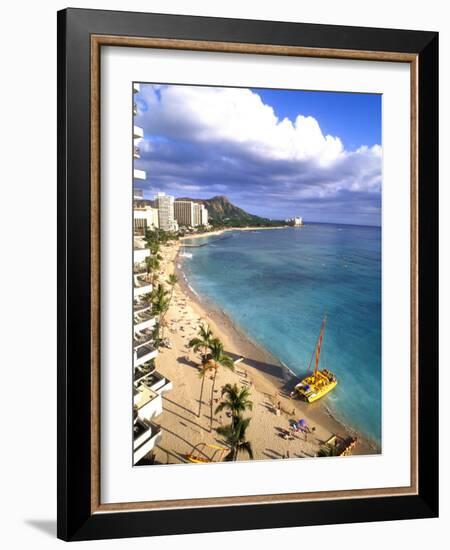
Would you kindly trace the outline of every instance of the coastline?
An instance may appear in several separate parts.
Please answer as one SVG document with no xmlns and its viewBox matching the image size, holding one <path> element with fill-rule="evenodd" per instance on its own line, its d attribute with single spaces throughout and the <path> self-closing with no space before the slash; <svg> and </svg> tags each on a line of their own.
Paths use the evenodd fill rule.
<svg viewBox="0 0 450 550">
<path fill-rule="evenodd" d="M 236 372 L 221 372 L 217 383 L 218 397 L 214 396 L 217 403 L 220 398 L 220 387 L 226 383 L 236 383 L 250 387 L 254 406 L 248 435 L 253 444 L 255 459 L 283 458 L 287 450 L 291 458 L 315 457 L 322 444 L 335 434 L 344 437 L 357 436 L 358 442 L 351 454 L 376 454 L 380 452 L 375 445 L 361 434 L 346 426 L 329 411 L 325 403 L 321 401 L 310 405 L 288 395 L 298 380 L 297 376 L 262 346 L 255 342 L 222 311 L 204 297 L 199 296 L 189 284 L 183 269 L 179 251 L 183 244 L 178 242 L 165 247 L 163 271 L 164 278 L 173 272 L 178 276 L 178 283 L 168 317 L 168 326 L 177 328 L 169 335 L 175 350 L 164 350 L 158 361 L 158 369 L 174 381 L 174 390 L 182 384 L 182 395 L 173 398 L 175 403 L 185 399 L 184 409 L 193 413 L 199 402 L 197 395 L 187 395 L 188 386 L 199 386 L 198 371 L 190 383 L 187 376 L 193 369 L 186 370 L 188 364 L 193 368 L 198 360 L 186 346 L 186 340 L 195 337 L 199 322 L 207 322 L 216 336 L 223 342 L 226 353 L 234 359 L 243 358 L 236 368 Z M 306 441 L 300 435 L 297 441 L 285 441 L 281 436 L 282 430 L 289 428 L 290 422 L 305 419 L 309 427 L 316 428 Z M 218 445 L 217 435 L 205 430 L 206 414 L 198 434 L 191 433 L 183 439 L 193 444 L 202 439 Z M 164 445 L 180 449 L 184 446 L 173 436 L 174 430 L 170 425 L 171 436 L 163 441 Z M 210 401 L 207 389 L 203 401 L 204 413 L 209 412 Z M 230 228 L 200 236 L 211 236 L 235 229 Z M 170 363 L 175 358 L 181 365 L 182 372 Z M 214 419 L 215 427 L 225 419 Z M 281 407 L 281 414 L 275 413 L 279 403 Z M 179 343 L 177 330 L 183 334 Z M 178 450 L 178 459 L 184 454 Z M 240 228 L 244 230 L 256 230 L 253 228 Z M 178 356 L 181 351 L 187 355 Z M 158 457 L 161 462 L 165 459 Z"/>
<path fill-rule="evenodd" d="M 252 226 L 246 227 L 236 227 L 224 228 L 219 230 L 215 230 L 210 232 L 200 233 L 195 233 L 191 235 L 185 235 L 178 240 L 182 241 L 190 239 L 204 238 L 212 236 L 217 236 L 230 231 L 248 231 L 271 230 L 279 230 L 287 228 L 291 226 L 276 226 L 270 227 L 262 226 L 264 227 Z"/>
</svg>

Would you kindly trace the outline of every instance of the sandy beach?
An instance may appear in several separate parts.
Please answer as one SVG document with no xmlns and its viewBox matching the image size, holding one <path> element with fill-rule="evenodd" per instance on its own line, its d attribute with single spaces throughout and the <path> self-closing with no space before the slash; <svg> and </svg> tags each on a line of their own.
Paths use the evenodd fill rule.
<svg viewBox="0 0 450 550">
<path fill-rule="evenodd" d="M 199 355 L 190 350 L 187 345 L 190 339 L 196 336 L 200 322 L 208 323 L 214 333 L 224 344 L 225 352 L 235 360 L 243 358 L 236 366 L 235 372 L 222 368 L 218 371 L 213 399 L 213 410 L 221 400 L 221 389 L 227 382 L 249 387 L 254 409 L 243 415 L 252 417 L 247 433 L 256 460 L 315 457 L 323 443 L 335 434 L 344 437 L 358 435 L 358 442 L 351 454 L 371 454 L 379 452 L 371 443 L 336 420 L 327 409 L 325 402 L 307 404 L 289 395 L 298 379 L 264 349 L 252 341 L 222 312 L 198 296 L 188 284 L 182 270 L 182 258 L 178 257 L 181 242 L 173 242 L 161 248 L 162 257 L 159 279 L 163 283 L 171 273 L 176 273 L 179 282 L 174 288 L 171 304 L 165 319 L 164 336 L 170 339 L 171 348 L 162 347 L 156 362 L 157 370 L 173 382 L 173 389 L 163 396 L 164 412 L 158 419 L 164 434 L 155 450 L 156 462 L 164 464 L 185 463 L 187 456 L 199 442 L 223 447 L 223 441 L 214 429 L 221 425 L 226 425 L 230 421 L 225 412 L 213 416 L 212 427 L 210 431 L 210 412 L 212 377 L 208 375 L 205 380 L 201 408 L 199 399 L 201 384 Z M 293 439 L 288 440 L 283 437 L 285 430 L 289 430 L 291 422 L 295 421 L 304 418 L 311 431 L 307 433 L 295 433 Z M 207 447 L 205 451 L 213 460 L 218 460 L 219 452 Z M 248 456 L 241 454 L 238 460 L 246 460 Z M 223 230 L 208 235 L 221 234 Z"/>
</svg>

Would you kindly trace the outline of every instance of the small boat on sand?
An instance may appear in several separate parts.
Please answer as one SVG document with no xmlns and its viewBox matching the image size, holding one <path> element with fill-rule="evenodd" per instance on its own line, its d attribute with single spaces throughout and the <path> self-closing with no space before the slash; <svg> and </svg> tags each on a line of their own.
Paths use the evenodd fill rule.
<svg viewBox="0 0 450 550">
<path fill-rule="evenodd" d="M 326 315 L 323 320 L 320 332 L 313 355 L 313 358 L 315 355 L 315 366 L 314 373 L 304 378 L 300 383 L 295 386 L 295 390 L 300 398 L 310 403 L 314 402 L 326 395 L 333 389 L 335 388 L 338 382 L 334 373 L 327 369 L 319 370 L 319 363 L 326 322 Z M 311 367 L 312 357 L 308 369 Z"/>
</svg>

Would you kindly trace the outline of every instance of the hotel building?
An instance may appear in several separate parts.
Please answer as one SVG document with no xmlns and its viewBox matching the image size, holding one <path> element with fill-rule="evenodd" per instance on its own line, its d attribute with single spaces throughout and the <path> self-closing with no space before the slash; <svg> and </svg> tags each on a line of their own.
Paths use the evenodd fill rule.
<svg viewBox="0 0 450 550">
<path fill-rule="evenodd" d="M 196 227 L 202 225 L 208 225 L 208 213 L 204 205 L 191 201 L 175 200 L 174 205 L 174 215 L 176 220 L 180 226 L 185 226 Z"/>
<path fill-rule="evenodd" d="M 168 231 L 176 231 L 178 228 L 178 224 L 175 219 L 174 210 L 174 197 L 166 194 L 160 191 L 154 198 L 158 212 L 158 218 L 159 228 Z"/>
<path fill-rule="evenodd" d="M 201 205 L 197 203 L 194 203 L 194 208 L 193 227 L 196 227 L 200 225 L 201 219 L 201 209 L 200 207 Z"/>
<path fill-rule="evenodd" d="M 196 204 L 191 201 L 183 201 L 175 200 L 174 205 L 174 215 L 176 220 L 180 226 L 194 226 L 194 205 Z"/>
<path fill-rule="evenodd" d="M 203 204 L 199 206 L 201 206 L 200 213 L 200 225 L 204 226 L 208 226 L 208 212 L 205 206 Z"/>
<path fill-rule="evenodd" d="M 159 218 L 158 209 L 152 207 L 146 204 L 136 201 L 134 205 L 134 231 L 135 235 L 145 235 L 145 229 L 155 229 L 159 228 Z"/>
<path fill-rule="evenodd" d="M 133 421 L 133 464 L 136 464 L 150 453 L 162 436 L 162 430 L 153 420 L 163 412 L 162 401 L 162 394 L 172 388 L 172 383 L 156 370 L 155 360 L 158 355 L 158 351 L 154 344 L 154 338 L 153 331 L 158 320 L 153 313 L 150 297 L 152 290 L 152 285 L 147 268 L 147 258 L 152 256 L 144 238 L 146 228 L 159 226 L 158 211 L 142 201 L 143 195 L 141 190 L 134 189 L 134 218 L 133 222 L 134 238 L 133 263 L 133 399 L 134 406 Z M 139 158 L 138 142 L 144 137 L 142 129 L 134 125 L 133 132 L 134 152 L 134 159 Z M 145 171 L 134 169 L 134 179 L 146 180 Z M 139 84 L 133 84 L 134 92 L 139 92 Z M 133 114 L 137 115 L 137 110 L 135 105 Z"/>
</svg>

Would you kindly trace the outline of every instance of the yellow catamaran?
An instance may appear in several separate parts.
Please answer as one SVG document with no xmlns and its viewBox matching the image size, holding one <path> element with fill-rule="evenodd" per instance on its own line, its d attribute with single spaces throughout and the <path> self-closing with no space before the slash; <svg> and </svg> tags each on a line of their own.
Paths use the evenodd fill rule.
<svg viewBox="0 0 450 550">
<path fill-rule="evenodd" d="M 327 369 L 318 370 L 319 362 L 323 340 L 326 322 L 326 315 L 322 322 L 321 328 L 315 349 L 315 368 L 313 374 L 303 379 L 300 383 L 295 386 L 295 389 L 301 399 L 303 399 L 310 403 L 318 400 L 335 388 L 337 384 L 337 378 L 332 372 Z M 311 360 L 308 370 L 311 367 L 312 357 Z"/>
</svg>

